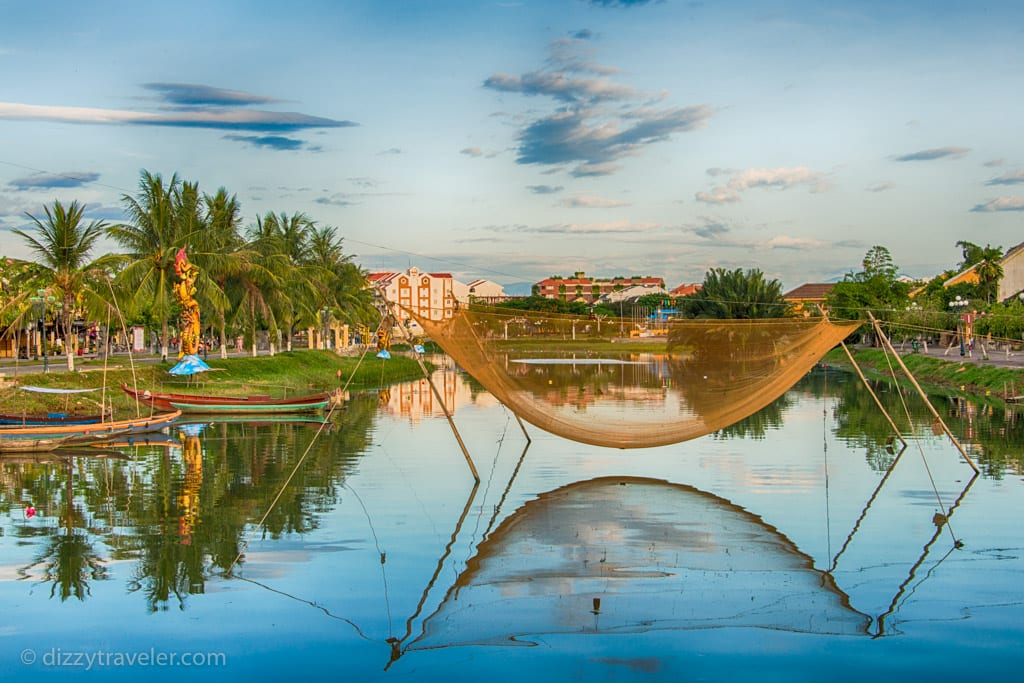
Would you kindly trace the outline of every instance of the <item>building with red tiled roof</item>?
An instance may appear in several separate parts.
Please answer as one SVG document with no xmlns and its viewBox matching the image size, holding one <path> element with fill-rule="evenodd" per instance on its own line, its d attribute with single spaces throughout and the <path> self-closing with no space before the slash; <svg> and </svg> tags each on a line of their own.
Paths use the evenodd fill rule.
<svg viewBox="0 0 1024 683">
<path fill-rule="evenodd" d="M 392 272 L 371 273 L 368 278 L 371 284 L 386 301 L 399 304 L 399 320 L 404 321 L 410 317 L 405 308 L 425 318 L 438 321 L 452 318 L 455 310 L 455 299 L 453 291 L 453 276 L 449 273 L 425 273 L 413 267 L 406 271 L 398 273 Z"/>
<path fill-rule="evenodd" d="M 694 294 L 702 289 L 702 284 L 681 284 L 669 292 L 670 296 L 675 297 L 680 297 Z"/>
<path fill-rule="evenodd" d="M 818 305 L 823 306 L 828 295 L 834 287 L 836 283 L 806 283 L 782 295 L 784 299 L 795 305 L 794 309 L 798 312 L 803 311 L 805 315 L 818 312 Z"/>
<path fill-rule="evenodd" d="M 534 284 L 532 288 L 533 294 L 552 299 L 560 299 L 564 301 L 582 301 L 588 304 L 592 303 L 603 295 L 632 286 L 658 287 L 664 288 L 664 279 L 659 277 L 641 276 L 606 278 L 591 278 L 586 276 L 584 272 L 579 271 L 569 278 L 564 278 L 560 276 L 553 276 Z"/>
</svg>

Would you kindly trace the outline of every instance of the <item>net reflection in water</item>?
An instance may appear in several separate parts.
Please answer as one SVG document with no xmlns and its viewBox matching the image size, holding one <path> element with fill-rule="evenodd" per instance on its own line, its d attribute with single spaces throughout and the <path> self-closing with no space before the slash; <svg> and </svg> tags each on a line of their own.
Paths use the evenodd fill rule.
<svg viewBox="0 0 1024 683">
<path fill-rule="evenodd" d="M 829 575 L 814 569 L 812 560 L 783 535 L 760 518 L 719 497 L 685 486 L 654 479 L 613 477 L 580 482 L 540 495 L 508 518 L 480 546 L 435 613 L 424 620 L 422 633 L 407 649 L 418 649 L 477 644 L 530 644 L 530 637 L 546 634 L 597 633 L 635 633 L 656 630 L 749 627 L 839 635 L 866 635 L 871 618 L 851 608 L 848 596 L 837 588 Z"/>
<path fill-rule="evenodd" d="M 630 343 L 608 344 L 620 333 L 620 326 L 580 317 L 472 306 L 458 310 L 451 319 L 436 321 L 414 316 L 426 333 L 469 374 L 523 420 L 554 434 L 586 444 L 622 448 L 644 448 L 676 443 L 706 435 L 742 420 L 775 400 L 800 379 L 828 351 L 855 329 L 858 323 L 839 325 L 822 318 L 668 321 L 658 334 L 643 338 L 645 353 L 630 352 Z M 637 363 L 647 366 L 647 374 L 656 380 L 636 389 L 616 380 L 616 374 L 625 372 Z M 578 356 L 570 373 L 560 364 L 573 352 Z M 636 411 L 636 406 L 645 403 L 658 409 Z"/>
</svg>

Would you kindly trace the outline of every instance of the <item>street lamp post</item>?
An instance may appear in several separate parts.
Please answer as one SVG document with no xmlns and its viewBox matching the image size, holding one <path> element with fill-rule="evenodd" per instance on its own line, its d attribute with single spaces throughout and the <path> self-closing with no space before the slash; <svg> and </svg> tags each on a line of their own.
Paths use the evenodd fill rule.
<svg viewBox="0 0 1024 683">
<path fill-rule="evenodd" d="M 949 306 L 957 316 L 957 331 L 960 348 L 960 356 L 966 356 L 965 341 L 962 328 L 963 318 L 963 310 L 969 305 L 969 301 L 957 295 L 955 299 L 949 302 Z"/>
</svg>

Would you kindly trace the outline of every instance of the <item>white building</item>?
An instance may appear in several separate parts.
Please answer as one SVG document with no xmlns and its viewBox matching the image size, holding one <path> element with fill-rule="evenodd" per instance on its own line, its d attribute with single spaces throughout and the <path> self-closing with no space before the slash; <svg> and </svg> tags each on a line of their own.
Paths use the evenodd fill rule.
<svg viewBox="0 0 1024 683">
<path fill-rule="evenodd" d="M 636 285 L 603 294 L 596 300 L 601 303 L 610 304 L 633 300 L 646 295 L 655 294 L 667 297 L 669 292 L 663 287 L 647 285 Z"/>
<path fill-rule="evenodd" d="M 404 272 L 387 272 L 370 274 L 369 279 L 379 295 L 391 304 L 397 304 L 399 321 L 403 322 L 410 319 L 409 311 L 428 319 L 439 321 L 452 318 L 455 310 L 454 279 L 449 273 L 430 273 L 422 272 L 417 268 L 413 267 Z M 389 311 L 395 313 L 394 307 Z"/>
<path fill-rule="evenodd" d="M 457 280 L 453 280 L 453 289 L 456 300 L 461 303 L 469 303 L 475 301 L 486 304 L 492 304 L 508 299 L 501 285 L 484 279 L 477 279 L 467 284 L 463 284 Z"/>
</svg>

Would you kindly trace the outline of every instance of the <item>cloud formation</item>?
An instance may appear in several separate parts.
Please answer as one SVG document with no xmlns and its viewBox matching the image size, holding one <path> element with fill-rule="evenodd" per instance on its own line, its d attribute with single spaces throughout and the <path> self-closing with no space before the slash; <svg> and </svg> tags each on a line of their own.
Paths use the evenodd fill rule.
<svg viewBox="0 0 1024 683">
<path fill-rule="evenodd" d="M 716 239 L 730 232 L 731 228 L 723 222 L 713 218 L 702 216 L 700 218 L 701 224 L 687 228 L 699 237 L 706 239 Z"/>
<path fill-rule="evenodd" d="M 81 187 L 96 181 L 100 178 L 100 174 L 95 172 L 68 172 L 55 174 L 41 173 L 11 180 L 7 184 L 20 190 L 42 188 L 70 188 Z"/>
<path fill-rule="evenodd" d="M 1024 197 L 1018 196 L 1011 196 L 1007 197 L 1003 197 L 992 200 L 986 203 L 977 205 L 970 210 L 973 212 L 991 212 L 1014 211 L 1024 211 Z"/>
<path fill-rule="evenodd" d="M 515 227 L 515 231 L 520 232 L 550 234 L 579 235 L 592 234 L 608 234 L 619 233 L 630 234 L 645 233 L 660 227 L 658 223 L 648 222 L 614 221 L 610 222 L 588 223 L 584 224 L 578 223 L 556 224 L 535 227 L 519 225 Z"/>
<path fill-rule="evenodd" d="M 741 193 L 753 188 L 767 188 L 783 190 L 804 185 L 810 192 L 821 192 L 829 189 L 829 184 L 822 174 L 805 167 L 779 168 L 752 168 L 734 172 L 725 185 L 716 186 L 709 192 L 699 192 L 694 195 L 697 200 L 706 203 L 719 205 L 741 202 Z"/>
<path fill-rule="evenodd" d="M 282 136 L 255 136 L 227 135 L 223 138 L 230 140 L 244 142 L 256 147 L 278 150 L 294 150 L 302 148 L 306 144 L 302 141 Z"/>
<path fill-rule="evenodd" d="M 282 134 L 314 129 L 337 128 L 357 126 L 355 122 L 314 116 L 296 112 L 276 112 L 242 108 L 254 104 L 265 104 L 279 101 L 269 97 L 201 85 L 176 83 L 147 83 L 142 87 L 157 93 L 159 100 L 169 106 L 154 112 L 63 106 L 36 105 L 10 102 L 0 102 L 0 120 L 44 120 L 64 123 L 177 127 L 277 134 L 278 138 L 266 137 L 231 136 L 227 138 L 270 149 L 285 150 L 302 148 L 313 149 L 303 141 L 281 137 Z"/>
<path fill-rule="evenodd" d="M 265 104 L 279 102 L 280 100 L 241 91 L 231 90 L 202 85 L 177 83 L 144 83 L 143 88 L 159 93 L 159 99 L 170 104 L 189 107 L 204 106 L 246 106 L 256 104 Z"/>
<path fill-rule="evenodd" d="M 971 151 L 970 148 L 952 146 L 933 148 L 910 153 L 894 157 L 894 160 L 899 162 L 922 161 L 929 161 L 947 158 L 952 159 L 957 159 L 961 158 Z"/>
<path fill-rule="evenodd" d="M 642 6 L 650 3 L 653 0 L 588 0 L 590 4 L 601 7 L 615 7 L 628 8 Z"/>
<path fill-rule="evenodd" d="M 1019 171 L 1009 172 L 995 178 L 991 179 L 984 184 L 988 185 L 1011 185 L 1024 183 L 1024 170 L 1017 170 Z"/>
<path fill-rule="evenodd" d="M 531 185 L 526 188 L 534 194 L 554 194 L 562 191 L 565 187 L 561 186 L 539 185 Z"/>
<path fill-rule="evenodd" d="M 589 196 L 578 196 L 561 200 L 558 205 L 569 208 L 600 208 L 602 209 L 629 206 L 627 202 L 617 200 L 613 200 Z"/>
<path fill-rule="evenodd" d="M 669 139 L 674 134 L 695 130 L 703 126 L 715 111 L 705 104 L 680 107 L 656 107 L 649 103 L 652 98 L 608 77 L 616 71 L 586 59 L 580 39 L 564 39 L 554 42 L 545 68 L 520 75 L 499 73 L 485 79 L 483 87 L 500 92 L 552 98 L 559 105 L 557 109 L 526 124 L 518 135 L 517 163 L 548 165 L 577 164 L 572 175 L 581 176 L 611 175 L 619 168 L 615 161 L 637 153 L 645 146 Z"/>
</svg>

